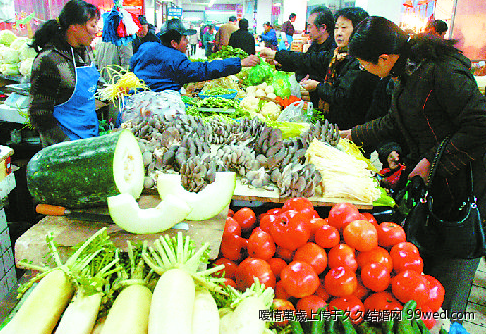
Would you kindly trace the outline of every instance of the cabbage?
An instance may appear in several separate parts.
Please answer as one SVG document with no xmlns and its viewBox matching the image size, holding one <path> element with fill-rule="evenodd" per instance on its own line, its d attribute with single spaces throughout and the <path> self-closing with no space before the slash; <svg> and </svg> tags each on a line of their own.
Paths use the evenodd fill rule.
<svg viewBox="0 0 486 334">
<path fill-rule="evenodd" d="M 0 72 L 4 75 L 18 75 L 20 74 L 18 66 L 18 64 L 4 64 L 0 65 Z"/>
<path fill-rule="evenodd" d="M 9 47 L 6 47 L 0 50 L 0 63 L 5 64 L 15 64 L 19 62 L 19 52 Z"/>
<path fill-rule="evenodd" d="M 19 50 L 21 46 L 31 41 L 26 37 L 17 37 L 10 45 L 10 46 L 12 49 Z"/>
<path fill-rule="evenodd" d="M 26 77 L 30 77 L 32 67 L 34 59 L 35 58 L 27 58 L 20 63 L 19 70 L 20 74 L 21 74 Z"/>
<path fill-rule="evenodd" d="M 11 31 L 6 29 L 0 31 L 0 44 L 3 44 L 7 46 L 11 46 L 9 45 L 18 37 Z"/>
<path fill-rule="evenodd" d="M 37 53 L 33 48 L 29 47 L 29 45 L 30 44 L 26 43 L 20 47 L 19 52 L 19 57 L 20 61 L 22 61 L 29 58 L 35 58 L 37 55 Z"/>
</svg>

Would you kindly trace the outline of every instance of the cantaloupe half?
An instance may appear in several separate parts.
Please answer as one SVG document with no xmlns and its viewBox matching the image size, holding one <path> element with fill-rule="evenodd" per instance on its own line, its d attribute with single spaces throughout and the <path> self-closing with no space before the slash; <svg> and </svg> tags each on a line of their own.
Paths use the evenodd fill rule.
<svg viewBox="0 0 486 334">
<path fill-rule="evenodd" d="M 182 187 L 180 174 L 168 174 L 160 173 L 157 178 L 157 189 L 161 198 L 164 199 L 171 194 L 184 199 L 191 209 L 191 211 L 185 219 L 188 220 L 204 220 L 212 218 L 221 212 L 230 202 L 235 190 L 236 182 L 236 173 L 232 172 L 216 172 L 215 181 L 207 185 L 204 189 L 197 193 L 187 191 Z"/>
<path fill-rule="evenodd" d="M 186 201 L 174 195 L 165 196 L 164 198 L 156 207 L 144 209 L 140 208 L 134 197 L 127 193 L 109 197 L 108 196 L 107 201 L 110 215 L 116 225 L 129 232 L 137 234 L 149 234 L 161 232 L 171 228 L 178 223 L 185 219 L 191 210 Z"/>
</svg>

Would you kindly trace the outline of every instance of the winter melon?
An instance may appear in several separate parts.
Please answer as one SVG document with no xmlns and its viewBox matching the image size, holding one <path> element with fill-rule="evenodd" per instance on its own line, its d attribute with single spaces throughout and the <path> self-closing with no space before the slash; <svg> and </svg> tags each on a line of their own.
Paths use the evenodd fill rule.
<svg viewBox="0 0 486 334">
<path fill-rule="evenodd" d="M 216 172 L 215 181 L 207 185 L 204 189 L 197 193 L 187 191 L 182 187 L 180 174 L 168 174 L 160 173 L 157 178 L 157 189 L 160 196 L 163 200 L 170 194 L 175 195 L 185 200 L 191 209 L 191 211 L 185 219 L 190 220 L 205 220 L 214 217 L 224 209 L 230 202 L 234 192 L 236 184 L 236 173 L 232 172 Z"/>
<path fill-rule="evenodd" d="M 185 201 L 174 195 L 168 195 L 154 208 L 141 209 L 133 196 L 127 193 L 114 196 L 108 197 L 107 201 L 110 215 L 117 226 L 131 233 L 142 234 L 149 234 L 161 232 L 171 228 L 176 224 L 182 221 L 187 216 L 191 209 Z"/>
<path fill-rule="evenodd" d="M 143 189 L 144 168 L 142 155 L 136 138 L 128 129 L 97 137 L 64 142 L 47 147 L 36 153 L 28 163 L 26 172 L 28 189 L 35 201 L 72 208 L 81 208 L 99 205 L 106 205 L 107 197 L 123 193 L 131 194 L 135 198 L 139 197 Z"/>
</svg>

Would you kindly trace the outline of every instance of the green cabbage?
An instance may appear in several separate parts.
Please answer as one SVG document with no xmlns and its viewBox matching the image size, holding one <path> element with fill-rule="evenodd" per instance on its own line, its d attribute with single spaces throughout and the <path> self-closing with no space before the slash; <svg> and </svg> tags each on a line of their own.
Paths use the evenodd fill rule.
<svg viewBox="0 0 486 334">
<path fill-rule="evenodd" d="M 32 67 L 34 59 L 35 58 L 27 58 L 20 63 L 19 70 L 20 74 L 21 74 L 26 77 L 30 77 Z"/>
<path fill-rule="evenodd" d="M 7 46 L 11 46 L 10 45 L 17 37 L 13 32 L 7 29 L 0 31 L 0 44 L 3 44 Z"/>
<path fill-rule="evenodd" d="M 31 41 L 26 37 L 17 37 L 10 45 L 10 47 L 16 50 L 19 50 L 21 46 Z"/>
<path fill-rule="evenodd" d="M 20 73 L 18 64 L 1 64 L 0 67 L 0 72 L 4 75 L 19 75 Z"/>
<path fill-rule="evenodd" d="M 291 85 L 289 79 L 288 74 L 284 72 L 277 72 L 274 76 L 273 78 L 272 85 L 274 88 L 274 94 L 283 98 L 288 98 L 291 94 Z"/>
<path fill-rule="evenodd" d="M 29 58 L 34 58 L 37 56 L 37 52 L 26 43 L 20 47 L 19 52 L 19 59 L 22 61 Z"/>
<path fill-rule="evenodd" d="M 19 61 L 19 51 L 13 49 L 9 47 L 5 47 L 0 50 L 0 63 L 5 64 L 17 64 Z"/>
</svg>

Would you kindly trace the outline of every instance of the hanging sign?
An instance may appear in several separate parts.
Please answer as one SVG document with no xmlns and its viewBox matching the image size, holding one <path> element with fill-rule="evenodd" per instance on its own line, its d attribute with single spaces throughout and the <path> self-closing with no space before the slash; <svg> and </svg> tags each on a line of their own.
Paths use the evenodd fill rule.
<svg viewBox="0 0 486 334">
<path fill-rule="evenodd" d="M 168 16 L 179 17 L 181 17 L 182 16 L 183 10 L 182 8 L 172 7 L 173 8 L 168 8 Z"/>
</svg>

